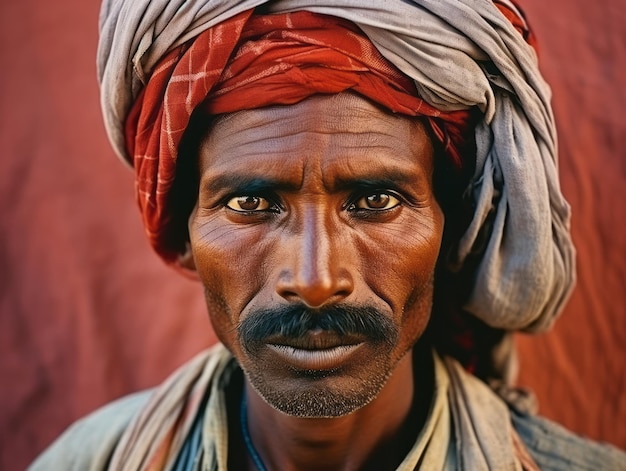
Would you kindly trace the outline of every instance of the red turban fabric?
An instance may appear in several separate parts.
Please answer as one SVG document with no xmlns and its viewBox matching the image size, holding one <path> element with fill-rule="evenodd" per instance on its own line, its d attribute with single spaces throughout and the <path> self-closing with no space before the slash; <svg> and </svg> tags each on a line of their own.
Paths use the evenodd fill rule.
<svg viewBox="0 0 626 471">
<path fill-rule="evenodd" d="M 443 143 L 446 153 L 457 166 L 461 165 L 461 149 L 470 115 L 467 111 L 443 113 L 419 98 L 412 80 L 403 74 L 383 57 L 365 35 L 353 24 L 344 20 L 303 11 L 276 15 L 259 15 L 247 11 L 213 27 L 163 57 L 131 110 L 126 123 L 127 152 L 134 157 L 137 197 L 147 234 L 153 247 L 169 263 L 175 262 L 184 248 L 183 228 L 173 221 L 169 200 L 175 176 L 178 148 L 193 111 L 200 106 L 211 115 L 280 104 L 294 104 L 314 94 L 331 94 L 352 90 L 374 101 L 390 111 L 411 116 L 424 116 L 438 139 Z"/>
</svg>

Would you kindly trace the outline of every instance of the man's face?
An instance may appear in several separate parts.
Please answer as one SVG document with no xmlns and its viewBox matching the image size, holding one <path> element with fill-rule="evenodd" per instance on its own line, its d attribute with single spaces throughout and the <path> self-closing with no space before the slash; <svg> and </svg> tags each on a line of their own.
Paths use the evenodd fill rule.
<svg viewBox="0 0 626 471">
<path fill-rule="evenodd" d="M 307 417 L 340 416 L 364 406 L 378 394 L 400 360 L 407 354 L 426 326 L 432 305 L 433 275 L 442 235 L 443 217 L 432 190 L 433 148 L 420 122 L 385 113 L 360 96 L 349 94 L 311 97 L 299 104 L 232 113 L 216 121 L 200 149 L 199 164 L 200 186 L 198 202 L 188 221 L 195 266 L 203 283 L 209 311 L 216 334 L 238 360 L 252 385 L 270 405 L 288 414 Z"/>
</svg>

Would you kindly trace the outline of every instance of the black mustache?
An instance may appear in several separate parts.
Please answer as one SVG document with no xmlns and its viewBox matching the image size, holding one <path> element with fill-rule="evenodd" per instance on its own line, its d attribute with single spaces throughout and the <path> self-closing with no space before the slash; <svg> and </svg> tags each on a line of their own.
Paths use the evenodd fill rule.
<svg viewBox="0 0 626 471">
<path fill-rule="evenodd" d="M 397 328 L 390 318 L 374 307 L 368 306 L 340 305 L 316 309 L 311 309 L 301 305 L 295 305 L 263 310 L 256 310 L 246 317 L 239 325 L 239 339 L 244 346 L 249 346 L 260 343 L 271 337 L 279 336 L 283 338 L 298 338 L 303 336 L 308 332 L 318 329 L 334 333 L 341 336 L 352 335 L 364 337 L 374 342 L 393 343 L 398 335 Z"/>
</svg>

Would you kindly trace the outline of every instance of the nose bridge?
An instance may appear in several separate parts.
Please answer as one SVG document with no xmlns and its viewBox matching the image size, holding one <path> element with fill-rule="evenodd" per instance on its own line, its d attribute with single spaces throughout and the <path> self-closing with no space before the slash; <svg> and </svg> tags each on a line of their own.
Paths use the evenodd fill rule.
<svg viewBox="0 0 626 471">
<path fill-rule="evenodd" d="M 305 212 L 303 219 L 302 240 L 300 251 L 300 261 L 297 275 L 304 280 L 308 280 L 311 283 L 323 283 L 325 279 L 330 278 L 332 273 L 331 260 L 331 253 L 332 249 L 327 218 L 321 210 L 313 205 L 310 205 Z"/>
<path fill-rule="evenodd" d="M 311 307 L 318 307 L 343 299 L 353 291 L 353 281 L 349 270 L 345 263 L 345 258 L 341 257 L 341 241 L 333 220 L 322 205 L 311 203 L 303 209 L 297 229 L 293 235 L 295 243 L 293 247 L 295 253 L 285 259 L 290 266 L 285 266 L 277 290 L 281 296 L 289 300 L 302 302 Z"/>
</svg>

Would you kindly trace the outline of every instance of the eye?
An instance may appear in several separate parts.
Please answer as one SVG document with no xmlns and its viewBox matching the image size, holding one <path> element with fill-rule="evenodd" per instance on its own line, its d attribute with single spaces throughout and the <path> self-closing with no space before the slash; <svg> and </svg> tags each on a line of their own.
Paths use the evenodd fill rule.
<svg viewBox="0 0 626 471">
<path fill-rule="evenodd" d="M 350 205 L 348 210 L 364 210 L 379 211 L 391 209 L 399 205 L 401 201 L 391 193 L 385 192 L 377 192 L 361 197 Z"/>
<path fill-rule="evenodd" d="M 268 211 L 272 208 L 272 204 L 267 199 L 258 196 L 242 195 L 230 199 L 226 204 L 227 207 L 235 211 L 242 212 Z"/>
</svg>

